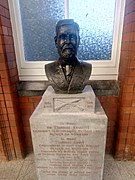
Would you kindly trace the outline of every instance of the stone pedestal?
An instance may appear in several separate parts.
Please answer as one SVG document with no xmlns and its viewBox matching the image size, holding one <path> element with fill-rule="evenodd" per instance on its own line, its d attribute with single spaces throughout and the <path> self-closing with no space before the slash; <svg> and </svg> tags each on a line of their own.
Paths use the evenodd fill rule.
<svg viewBox="0 0 135 180">
<path fill-rule="evenodd" d="M 106 139 L 107 122 L 107 118 L 99 102 L 95 97 L 93 91 L 90 86 L 86 86 L 83 92 L 79 94 L 57 94 L 53 91 L 52 87 L 48 87 L 48 88 L 44 94 L 41 101 L 36 109 L 30 118 L 30 122 L 34 152 L 38 178 L 40 180 L 101 180 L 103 176 L 104 159 Z"/>
</svg>

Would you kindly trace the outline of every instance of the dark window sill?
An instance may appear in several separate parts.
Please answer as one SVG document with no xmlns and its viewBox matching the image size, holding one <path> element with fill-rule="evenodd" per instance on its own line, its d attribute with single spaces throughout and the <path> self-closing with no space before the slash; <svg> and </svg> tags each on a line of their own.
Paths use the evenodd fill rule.
<svg viewBox="0 0 135 180">
<path fill-rule="evenodd" d="M 118 96 L 119 94 L 119 82 L 114 80 L 94 80 L 89 82 L 89 85 L 91 85 L 97 97 L 98 96 Z M 20 96 L 42 96 L 44 92 L 48 86 L 49 85 L 48 81 L 24 81 L 26 82 L 22 81 L 24 82 L 19 82 L 18 86 L 18 92 Z"/>
</svg>

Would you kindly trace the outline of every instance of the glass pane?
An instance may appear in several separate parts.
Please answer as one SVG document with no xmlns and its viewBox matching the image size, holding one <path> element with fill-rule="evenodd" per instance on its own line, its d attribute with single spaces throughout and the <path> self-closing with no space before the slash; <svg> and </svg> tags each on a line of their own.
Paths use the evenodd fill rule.
<svg viewBox="0 0 135 180">
<path fill-rule="evenodd" d="M 114 11 L 115 9 L 115 0 L 69 0 L 69 18 L 73 19 L 79 24 L 80 28 L 80 34 L 81 40 L 79 49 L 78 54 L 79 59 L 92 60 L 110 60 L 111 58 L 112 45 L 113 31 Z"/>
<path fill-rule="evenodd" d="M 22 23 L 23 35 L 24 50 L 25 54 L 25 59 L 29 61 L 34 60 L 53 60 L 58 58 L 54 42 L 55 30 L 55 26 L 57 21 L 64 18 L 64 0 L 20 0 L 20 7 Z"/>
</svg>

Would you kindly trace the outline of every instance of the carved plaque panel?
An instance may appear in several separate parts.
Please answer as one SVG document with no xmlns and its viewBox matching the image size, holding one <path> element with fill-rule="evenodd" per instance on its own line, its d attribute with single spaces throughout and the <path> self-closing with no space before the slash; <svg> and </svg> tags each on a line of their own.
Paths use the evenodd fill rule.
<svg viewBox="0 0 135 180">
<path fill-rule="evenodd" d="M 82 98 L 54 98 L 54 112 L 81 112 L 85 111 L 85 104 L 84 100 L 86 99 Z"/>
</svg>

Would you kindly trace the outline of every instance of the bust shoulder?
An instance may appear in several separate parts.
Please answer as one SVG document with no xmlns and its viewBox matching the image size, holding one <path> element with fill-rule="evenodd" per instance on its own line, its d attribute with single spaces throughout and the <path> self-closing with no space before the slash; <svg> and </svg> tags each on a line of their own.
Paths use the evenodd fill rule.
<svg viewBox="0 0 135 180">
<path fill-rule="evenodd" d="M 49 67 L 49 69 L 56 66 L 56 64 L 58 64 L 55 60 L 54 62 L 46 64 L 45 67 L 45 69 L 48 69 Z"/>
<path fill-rule="evenodd" d="M 81 61 L 80 62 L 80 63 L 82 67 L 86 74 L 92 75 L 91 74 L 92 68 L 92 64 Z"/>
<path fill-rule="evenodd" d="M 46 74 L 50 75 L 51 73 L 55 73 L 56 70 L 59 65 L 60 64 L 56 61 L 53 62 L 45 65 L 45 70 Z"/>
<path fill-rule="evenodd" d="M 80 64 L 85 68 L 91 68 L 93 66 L 91 64 L 83 61 L 80 61 Z"/>
</svg>

